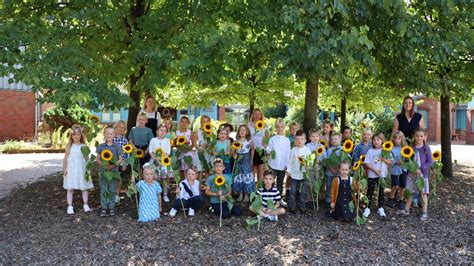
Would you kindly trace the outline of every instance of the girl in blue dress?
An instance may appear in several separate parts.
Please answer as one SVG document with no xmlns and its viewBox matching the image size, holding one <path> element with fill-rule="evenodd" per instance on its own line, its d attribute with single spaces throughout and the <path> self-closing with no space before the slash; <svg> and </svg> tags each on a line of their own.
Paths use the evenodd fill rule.
<svg viewBox="0 0 474 266">
<path fill-rule="evenodd" d="M 155 179 L 157 178 L 155 173 L 154 168 L 150 163 L 146 163 L 143 168 L 143 180 L 139 181 L 136 186 L 139 192 L 139 208 L 138 210 L 139 222 L 150 222 L 154 221 L 160 217 L 161 201 L 161 197 L 158 197 L 162 190 L 159 184 Z"/>
<path fill-rule="evenodd" d="M 228 133 L 225 129 L 220 129 L 217 136 L 218 138 L 215 145 L 213 153 L 214 156 L 223 160 L 225 168 L 223 173 L 226 174 L 231 174 L 232 172 L 230 158 L 230 141 L 228 138 Z"/>
</svg>

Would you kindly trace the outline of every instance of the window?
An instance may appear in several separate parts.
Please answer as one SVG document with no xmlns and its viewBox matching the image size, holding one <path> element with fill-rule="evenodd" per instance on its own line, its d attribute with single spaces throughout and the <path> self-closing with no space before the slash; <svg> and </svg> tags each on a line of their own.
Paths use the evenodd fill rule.
<svg viewBox="0 0 474 266">
<path fill-rule="evenodd" d="M 427 129 L 429 125 L 428 124 L 428 120 L 429 114 L 427 110 L 420 109 L 419 108 L 417 112 L 421 114 L 423 118 L 424 124 L 424 128 Z"/>
<path fill-rule="evenodd" d="M 456 129 L 463 130 L 467 129 L 466 128 L 466 117 L 467 119 L 466 109 L 457 109 L 456 112 Z"/>
</svg>

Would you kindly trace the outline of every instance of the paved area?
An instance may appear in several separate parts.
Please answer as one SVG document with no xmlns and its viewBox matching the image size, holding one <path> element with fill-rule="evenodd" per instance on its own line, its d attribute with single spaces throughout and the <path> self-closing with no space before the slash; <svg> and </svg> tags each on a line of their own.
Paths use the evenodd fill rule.
<svg viewBox="0 0 474 266">
<path fill-rule="evenodd" d="M 0 154 L 0 198 L 6 197 L 15 187 L 20 187 L 25 186 L 32 182 L 41 181 L 41 177 L 62 171 L 62 161 L 64 154 L 56 154 L 45 153 L 41 154 Z M 456 164 L 474 166 L 474 145 L 452 145 L 453 161 L 458 162 Z M 431 145 L 432 151 L 441 149 L 440 145 Z"/>
</svg>

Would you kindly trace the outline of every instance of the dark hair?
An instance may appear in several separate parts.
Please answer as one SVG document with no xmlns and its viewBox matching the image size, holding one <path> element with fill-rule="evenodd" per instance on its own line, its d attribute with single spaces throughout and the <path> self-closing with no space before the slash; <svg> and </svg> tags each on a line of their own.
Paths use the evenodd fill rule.
<svg viewBox="0 0 474 266">
<path fill-rule="evenodd" d="M 301 136 L 305 136 L 306 138 L 306 135 L 304 131 L 303 130 L 300 130 L 296 131 L 295 135 L 296 137 Z"/>
<path fill-rule="evenodd" d="M 233 128 L 232 124 L 228 123 L 224 123 L 220 125 L 220 129 L 222 129 L 222 130 L 226 128 L 227 127 L 229 127 L 231 132 L 232 130 L 233 132 Z"/>
<path fill-rule="evenodd" d="M 274 177 L 276 176 L 275 172 L 271 169 L 267 169 L 263 172 L 263 176 L 265 176 L 270 175 Z"/>
<path fill-rule="evenodd" d="M 351 128 L 348 126 L 343 126 L 341 129 L 341 134 L 344 133 L 345 130 L 348 129 L 351 131 Z"/>
<path fill-rule="evenodd" d="M 182 119 L 186 119 L 188 122 L 189 124 L 190 122 L 190 120 L 188 116 L 184 115 L 180 117 L 179 121 L 184 120 Z"/>
<path fill-rule="evenodd" d="M 243 126 L 245 128 L 247 132 L 245 137 L 248 141 L 250 139 L 251 135 L 250 130 L 248 126 L 244 124 L 243 124 L 239 126 L 237 132 L 236 139 L 239 139 L 240 137 L 240 130 Z"/>
<path fill-rule="evenodd" d="M 382 132 L 378 132 L 374 134 L 373 133 L 372 140 L 372 145 L 374 146 L 373 142 L 375 138 L 380 138 L 382 141 L 383 142 L 385 141 L 385 137 L 383 133 Z"/>
<path fill-rule="evenodd" d="M 220 164 L 224 165 L 224 163 L 222 159 L 220 158 L 216 158 L 213 162 L 214 167 L 216 164 Z"/>
<path fill-rule="evenodd" d="M 402 104 L 402 108 L 401 112 L 404 116 L 406 111 L 405 109 L 403 105 L 403 104 L 405 101 L 405 100 L 409 99 L 411 100 L 413 105 L 411 110 L 409 112 L 409 117 L 412 117 L 414 113 L 414 110 L 415 102 L 413 98 L 409 96 L 406 96 L 403 100 Z"/>
</svg>

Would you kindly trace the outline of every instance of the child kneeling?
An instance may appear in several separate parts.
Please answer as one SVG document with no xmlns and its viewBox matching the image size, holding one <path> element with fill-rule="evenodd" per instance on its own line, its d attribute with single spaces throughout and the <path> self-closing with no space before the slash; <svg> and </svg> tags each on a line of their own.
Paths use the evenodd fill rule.
<svg viewBox="0 0 474 266">
<path fill-rule="evenodd" d="M 175 216 L 179 209 L 188 209 L 188 216 L 194 216 L 196 210 L 202 207 L 204 203 L 204 199 L 202 195 L 200 195 L 200 181 L 196 180 L 197 176 L 197 171 L 193 168 L 188 168 L 186 172 L 186 180 L 181 181 L 176 191 L 177 197 L 173 204 L 173 206 L 169 213 L 171 217 Z"/>
<path fill-rule="evenodd" d="M 280 207 L 281 197 L 280 191 L 275 187 L 275 179 L 276 175 L 274 171 L 268 168 L 263 175 L 264 186 L 258 189 L 256 193 L 257 195 L 261 195 L 262 199 L 262 207 L 260 213 L 256 211 L 250 206 L 249 210 L 255 213 L 261 217 L 270 221 L 278 221 L 278 216 L 285 214 L 285 209 Z M 268 204 L 269 200 L 273 202 L 274 208 L 268 208 Z"/>
<path fill-rule="evenodd" d="M 222 159 L 215 159 L 214 164 L 215 174 L 208 177 L 206 181 L 206 189 L 205 191 L 206 195 L 210 196 L 210 201 L 214 214 L 223 218 L 228 218 L 232 215 L 237 216 L 241 216 L 242 212 L 240 208 L 236 205 L 235 205 L 229 210 L 227 203 L 228 200 L 231 200 L 229 196 L 231 195 L 232 191 L 231 189 L 232 181 L 230 177 L 226 175 L 222 175 L 225 168 L 224 163 Z"/>
</svg>

